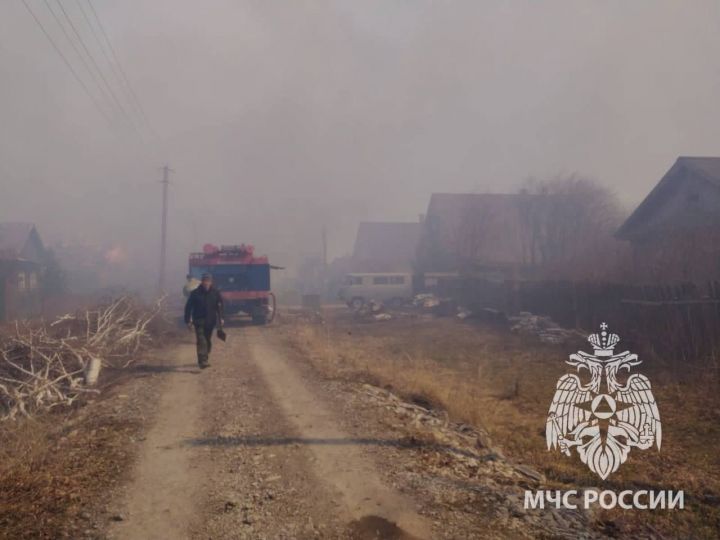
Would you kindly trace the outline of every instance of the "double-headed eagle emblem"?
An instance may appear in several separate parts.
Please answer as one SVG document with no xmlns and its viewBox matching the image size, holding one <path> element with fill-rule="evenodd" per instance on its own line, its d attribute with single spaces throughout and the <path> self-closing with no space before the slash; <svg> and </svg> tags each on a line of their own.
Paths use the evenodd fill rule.
<svg viewBox="0 0 720 540">
<path fill-rule="evenodd" d="M 572 448 L 576 447 L 581 460 L 594 472 L 604 479 L 617 470 L 627 457 L 632 447 L 645 450 L 656 444 L 659 451 L 661 443 L 661 426 L 660 417 L 649 379 L 641 374 L 629 374 L 630 370 L 641 363 L 637 355 L 626 351 L 616 355 L 613 350 L 621 338 L 616 334 L 607 333 L 607 323 L 601 323 L 600 328 L 601 332 L 590 335 L 588 339 L 594 350 L 594 355 L 580 351 L 569 356 L 568 364 L 575 367 L 580 375 L 585 368 L 591 380 L 585 385 L 578 375 L 570 373 L 560 377 L 549 411 L 546 427 L 546 439 L 549 450 L 557 448 L 566 455 L 570 457 Z M 618 378 L 627 375 L 624 385 Z"/>
</svg>

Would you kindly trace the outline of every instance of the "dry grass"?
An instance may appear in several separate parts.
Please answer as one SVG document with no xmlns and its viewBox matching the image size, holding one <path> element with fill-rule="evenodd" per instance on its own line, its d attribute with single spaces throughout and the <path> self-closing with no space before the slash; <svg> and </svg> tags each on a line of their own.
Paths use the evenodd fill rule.
<svg viewBox="0 0 720 540">
<path fill-rule="evenodd" d="M 661 411 L 664 432 L 662 450 L 634 451 L 624 466 L 607 481 L 601 483 L 580 462 L 546 450 L 544 432 L 547 411 L 558 378 L 570 369 L 563 361 L 578 348 L 551 346 L 493 329 L 446 319 L 404 319 L 372 324 L 354 324 L 346 318 L 329 316 L 328 324 L 321 326 L 299 323 L 285 326 L 284 331 L 288 340 L 311 360 L 316 367 L 329 376 L 363 380 L 392 388 L 411 399 L 428 402 L 447 411 L 452 418 L 485 428 L 510 459 L 531 465 L 545 473 L 550 486 L 567 489 L 589 486 L 617 490 L 637 488 L 686 490 L 686 511 L 605 512 L 601 517 L 612 532 L 624 537 L 653 532 L 671 537 L 715 538 L 720 530 L 720 510 L 716 501 L 720 493 L 720 461 L 715 449 L 720 440 L 720 397 L 717 379 L 708 377 L 677 382 L 675 373 L 665 372 L 647 360 L 639 369 L 651 378 Z"/>
<path fill-rule="evenodd" d="M 56 414 L 37 420 L 0 425 L 0 436 L 2 443 L 0 450 L 0 539 L 83 537 L 83 528 L 90 528 L 90 522 L 80 516 L 84 511 L 95 509 L 99 497 L 124 474 L 132 458 L 127 446 L 127 438 L 138 433 L 141 426 L 133 421 L 122 420 L 105 415 L 95 417 L 74 428 L 61 427 Z"/>
<path fill-rule="evenodd" d="M 127 472 L 133 457 L 134 447 L 129 443 L 143 431 L 144 407 L 152 409 L 154 394 L 148 391 L 140 403 L 130 402 L 127 395 L 118 400 L 117 391 L 121 385 L 135 378 L 136 374 L 112 365 L 118 359 L 121 366 L 141 357 L 134 346 L 126 354 L 113 356 L 103 371 L 92 405 L 77 401 L 15 421 L 0 422 L 0 538 L 21 539 L 99 537 L 99 528 L 108 517 L 98 509 L 108 492 Z M 141 319 L 143 337 L 146 327 L 156 347 L 173 335 L 173 330 L 161 317 L 151 320 Z M 123 347 L 128 343 L 120 342 L 113 345 Z M 65 319 L 66 325 L 74 322 Z"/>
</svg>

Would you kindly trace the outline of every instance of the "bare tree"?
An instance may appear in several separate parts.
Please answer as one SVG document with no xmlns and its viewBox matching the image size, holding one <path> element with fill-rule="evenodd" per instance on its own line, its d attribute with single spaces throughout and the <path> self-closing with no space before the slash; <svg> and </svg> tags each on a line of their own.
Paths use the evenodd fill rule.
<svg viewBox="0 0 720 540">
<path fill-rule="evenodd" d="M 528 197 L 521 201 L 525 207 L 522 212 L 524 225 L 527 229 L 524 234 L 533 260 L 542 268 L 553 275 L 568 278 L 588 278 L 607 277 L 612 271 L 621 247 L 612 235 L 622 219 L 622 209 L 614 193 L 592 180 L 574 174 L 545 180 L 529 179 L 520 191 Z"/>
</svg>

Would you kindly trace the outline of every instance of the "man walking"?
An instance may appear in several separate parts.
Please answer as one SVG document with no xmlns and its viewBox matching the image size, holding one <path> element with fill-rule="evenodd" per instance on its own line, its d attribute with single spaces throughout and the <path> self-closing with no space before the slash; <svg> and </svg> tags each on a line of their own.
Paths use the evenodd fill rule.
<svg viewBox="0 0 720 540">
<path fill-rule="evenodd" d="M 209 367 L 208 357 L 212 347 L 211 340 L 213 331 L 217 323 L 222 327 L 224 321 L 223 302 L 220 290 L 214 287 L 212 283 L 212 276 L 208 273 L 203 273 L 200 285 L 191 292 L 185 307 L 184 320 L 190 330 L 195 329 L 198 363 L 201 368 Z"/>
</svg>

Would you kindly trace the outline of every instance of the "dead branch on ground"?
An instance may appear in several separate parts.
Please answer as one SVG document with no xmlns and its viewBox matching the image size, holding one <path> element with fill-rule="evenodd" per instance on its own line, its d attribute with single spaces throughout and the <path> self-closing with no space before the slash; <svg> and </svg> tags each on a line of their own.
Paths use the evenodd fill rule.
<svg viewBox="0 0 720 540">
<path fill-rule="evenodd" d="M 70 406 L 82 395 L 99 391 L 89 387 L 96 383 L 102 365 L 108 365 L 119 368 L 127 367 L 137 358 L 137 354 L 152 338 L 150 326 L 162 309 L 162 298 L 150 308 L 141 306 L 125 295 L 98 309 L 81 313 L 63 315 L 50 324 L 25 322 L 16 322 L 13 331 L 0 335 L 0 420 L 11 420 L 23 417 L 31 417 L 59 406 Z"/>
</svg>

